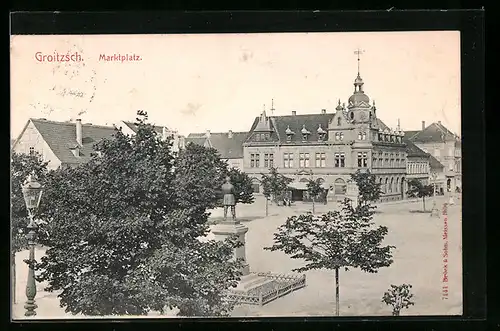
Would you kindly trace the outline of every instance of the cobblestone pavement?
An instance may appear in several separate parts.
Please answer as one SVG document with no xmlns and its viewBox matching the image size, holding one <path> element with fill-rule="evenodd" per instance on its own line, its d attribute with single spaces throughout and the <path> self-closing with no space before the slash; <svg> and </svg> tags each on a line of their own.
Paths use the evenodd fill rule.
<svg viewBox="0 0 500 331">
<path fill-rule="evenodd" d="M 391 315 L 391 309 L 380 302 L 385 290 L 392 284 L 409 283 L 413 285 L 414 299 L 417 304 L 401 314 L 414 315 L 462 314 L 461 215 L 460 200 L 448 208 L 448 263 L 447 270 L 449 294 L 448 299 L 444 300 L 441 293 L 444 267 L 442 258 L 443 250 L 443 216 L 432 217 L 427 213 L 413 213 L 409 211 L 423 209 L 420 201 L 380 205 L 374 219 L 378 224 L 387 226 L 390 230 L 385 243 L 396 246 L 393 265 L 374 274 L 365 273 L 358 270 L 340 271 L 340 315 Z M 291 259 L 283 253 L 264 251 L 263 247 L 271 245 L 274 231 L 287 217 L 312 210 L 311 204 L 297 204 L 291 207 L 269 205 L 269 216 L 265 218 L 265 200 L 258 196 L 254 204 L 238 206 L 237 215 L 248 228 L 246 252 L 251 271 L 262 272 L 291 273 L 292 269 L 302 265 L 301 261 Z M 261 307 L 253 306 L 240 306 L 235 309 L 232 316 L 312 316 L 333 315 L 335 305 L 334 284 L 334 276 L 332 271 L 319 270 L 307 272 L 307 286 Z M 65 313 L 59 306 L 59 301 L 54 293 L 43 292 L 44 284 L 38 284 L 38 293 L 36 299 L 38 306 L 36 318 L 83 318 Z M 12 310 L 13 318 L 23 318 L 27 272 L 27 266 L 23 261 L 27 256 L 27 251 L 17 253 L 16 259 L 17 287 L 17 301 Z M 322 213 L 337 207 L 330 203 L 328 205 L 316 204 L 316 213 Z M 221 217 L 223 212 L 219 209 L 212 212 L 213 217 Z M 446 200 L 442 196 L 435 199 L 440 207 Z M 44 249 L 37 249 L 37 259 L 42 256 Z M 428 200 L 425 204 L 429 210 L 433 204 Z M 157 317 L 156 313 L 149 317 Z"/>
</svg>

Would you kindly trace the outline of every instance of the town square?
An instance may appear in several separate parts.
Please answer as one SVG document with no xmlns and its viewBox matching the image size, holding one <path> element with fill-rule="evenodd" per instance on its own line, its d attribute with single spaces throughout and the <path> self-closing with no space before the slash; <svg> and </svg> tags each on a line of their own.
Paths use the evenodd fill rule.
<svg viewBox="0 0 500 331">
<path fill-rule="evenodd" d="M 145 69 L 149 60 L 146 52 L 137 63 L 90 63 L 84 49 L 75 48 L 85 60 L 66 64 L 64 76 L 52 71 L 57 81 L 45 96 L 34 96 L 19 87 L 14 89 L 16 132 L 11 141 L 12 319 L 132 318 L 338 316 L 461 315 L 462 311 L 462 165 L 458 73 L 451 78 L 430 75 L 429 62 L 436 55 L 433 66 L 443 67 L 443 51 L 453 55 L 459 40 L 455 34 L 402 35 L 381 33 L 379 37 L 354 37 L 351 48 L 329 65 L 330 72 L 341 72 L 342 79 L 334 79 L 339 91 L 317 90 L 313 97 L 301 92 L 300 84 L 311 84 L 310 74 L 318 78 L 325 68 L 294 76 L 285 65 L 290 58 L 277 55 L 284 48 L 294 49 L 293 40 L 304 40 L 319 48 L 327 42 L 318 35 L 271 38 L 261 52 L 249 47 L 258 44 L 256 35 L 238 38 L 200 37 L 198 43 L 225 45 L 228 64 L 221 60 L 218 50 L 207 48 L 207 55 L 220 71 L 226 64 L 236 71 L 225 71 L 219 85 L 202 84 L 203 76 L 218 77 L 216 69 L 202 66 L 195 54 L 188 52 L 194 41 L 187 37 L 175 41 L 191 58 L 182 70 L 170 68 L 179 78 L 179 87 L 160 87 L 161 75 Z M 413 83 L 400 81 L 400 75 L 383 75 L 379 68 L 387 63 L 376 44 L 396 45 L 401 42 L 400 56 L 392 61 L 416 76 Z M 187 106 L 172 116 L 161 101 L 153 102 L 151 91 L 164 88 L 172 100 Z M 146 91 L 134 83 L 118 88 L 127 72 L 151 87 Z M 224 107 L 225 95 L 243 102 L 246 111 L 235 112 L 234 105 Z M 233 90 L 239 72 L 248 74 L 248 82 Z M 459 69 L 458 57 L 448 60 L 448 75 Z M 275 87 L 277 79 L 286 80 L 285 74 L 291 75 L 288 88 Z M 410 95 L 403 97 L 387 92 L 388 84 Z M 14 48 L 29 49 L 29 38 L 18 40 Z M 189 84 L 196 86 L 198 99 L 188 99 Z M 91 41 L 107 53 L 105 40 L 97 37 Z M 352 40 L 343 34 L 331 36 L 332 43 Z M 443 90 L 426 89 L 425 78 Z M 299 50 L 310 57 L 324 57 L 311 50 Z M 411 55 L 415 69 L 402 65 Z M 415 107 L 420 98 L 434 104 Z M 268 76 L 276 82 L 255 84 Z M 67 45 L 64 39 L 54 39 L 55 45 Z M 20 74 L 14 82 L 22 83 L 28 79 Z M 123 111 L 114 110 L 113 96 Z M 135 38 L 131 44 L 145 45 L 143 40 Z M 413 38 L 421 47 L 405 42 Z M 297 57 L 298 69 L 306 64 Z M 116 83 L 109 88 L 108 79 Z M 456 82 L 443 85 L 442 80 Z"/>
</svg>

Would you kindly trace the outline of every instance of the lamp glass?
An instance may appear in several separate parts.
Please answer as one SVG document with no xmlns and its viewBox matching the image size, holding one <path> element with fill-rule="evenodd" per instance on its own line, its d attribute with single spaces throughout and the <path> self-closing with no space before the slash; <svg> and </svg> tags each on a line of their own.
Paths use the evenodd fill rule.
<svg viewBox="0 0 500 331">
<path fill-rule="evenodd" d="M 22 188 L 23 195 L 25 200 L 26 206 L 29 209 L 34 209 L 38 207 L 40 202 L 43 191 L 43 187 L 37 182 L 29 182 L 23 187 Z"/>
</svg>

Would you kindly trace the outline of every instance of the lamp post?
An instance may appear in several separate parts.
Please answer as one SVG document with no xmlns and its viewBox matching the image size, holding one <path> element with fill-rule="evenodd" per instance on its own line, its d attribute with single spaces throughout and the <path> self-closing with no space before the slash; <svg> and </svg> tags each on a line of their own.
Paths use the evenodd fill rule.
<svg viewBox="0 0 500 331">
<path fill-rule="evenodd" d="M 36 286 L 34 270 L 35 258 L 35 241 L 37 226 L 34 220 L 34 214 L 39 205 L 43 191 L 42 185 L 36 181 L 36 177 L 34 174 L 30 174 L 22 186 L 22 191 L 29 217 L 28 232 L 27 236 L 29 249 L 29 258 L 28 262 L 29 268 L 26 290 L 27 301 L 24 307 L 26 309 L 25 316 L 35 316 L 37 305 L 35 304 Z"/>
<path fill-rule="evenodd" d="M 436 172 L 432 172 L 431 175 L 432 180 L 433 192 L 432 199 L 433 197 L 433 203 L 431 212 L 431 216 L 439 216 L 439 210 L 437 209 L 435 195 L 436 197 L 436 186 L 437 174 Z"/>
</svg>

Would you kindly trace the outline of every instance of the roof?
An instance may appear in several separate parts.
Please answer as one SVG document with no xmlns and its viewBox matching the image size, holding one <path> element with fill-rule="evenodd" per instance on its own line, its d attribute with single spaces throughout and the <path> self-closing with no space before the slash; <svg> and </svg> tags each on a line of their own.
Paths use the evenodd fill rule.
<svg viewBox="0 0 500 331">
<path fill-rule="evenodd" d="M 76 146 L 76 124 L 69 122 L 58 122 L 41 119 L 29 119 L 33 124 L 60 162 L 66 164 L 74 164 L 83 163 L 89 161 L 94 150 L 93 145 L 105 138 L 110 138 L 116 131 L 115 127 L 87 124 L 82 124 L 82 146 L 80 150 L 80 156 L 76 157 L 72 152 L 70 148 Z"/>
<path fill-rule="evenodd" d="M 437 123 L 433 123 L 422 130 L 417 132 L 416 134 L 411 137 L 412 141 L 424 143 L 433 142 L 441 142 L 445 141 L 456 140 L 456 135 L 445 127 L 439 122 Z"/>
<path fill-rule="evenodd" d="M 310 132 L 310 141 L 318 141 L 318 135 L 317 131 L 320 125 L 323 130 L 328 130 L 329 123 L 333 118 L 335 114 L 329 113 L 324 114 L 307 114 L 297 115 L 275 116 L 270 116 L 273 132 L 271 135 L 271 141 L 280 141 L 280 137 L 286 137 L 286 131 L 288 128 L 295 133 L 290 140 L 293 142 L 302 142 L 301 130 L 304 128 Z M 259 122 L 260 117 L 256 117 L 250 131 L 251 133 L 255 129 Z"/>
<path fill-rule="evenodd" d="M 381 119 L 377 118 L 376 119 L 377 123 L 380 129 L 384 130 L 389 129 L 390 129 Z"/>
<path fill-rule="evenodd" d="M 248 132 L 223 132 L 221 133 L 210 133 L 209 137 L 207 137 L 206 133 L 190 133 L 186 139 L 186 142 L 192 142 L 196 144 L 203 145 L 208 141 L 211 147 L 215 148 L 223 159 L 236 159 L 243 158 L 243 144 L 246 139 L 248 135 Z"/>
<path fill-rule="evenodd" d="M 137 133 L 137 126 L 135 123 L 127 121 L 122 121 L 122 123 L 123 123 L 129 127 L 132 130 L 136 133 Z M 161 134 L 163 134 L 163 129 L 166 128 L 164 129 L 170 130 L 166 127 L 162 126 L 158 126 L 154 125 L 154 129 L 156 133 Z"/>
<path fill-rule="evenodd" d="M 443 169 L 444 167 L 444 165 L 439 162 L 435 157 L 429 154 L 428 153 L 429 157 L 429 165 L 431 169 Z"/>
<path fill-rule="evenodd" d="M 420 132 L 420 130 L 414 130 L 412 131 L 405 131 L 404 135 L 404 139 L 410 139 Z"/>
<path fill-rule="evenodd" d="M 427 157 L 430 155 L 424 151 L 417 146 L 410 140 L 405 137 L 404 136 L 403 141 L 406 145 L 406 150 L 408 157 Z"/>
</svg>

